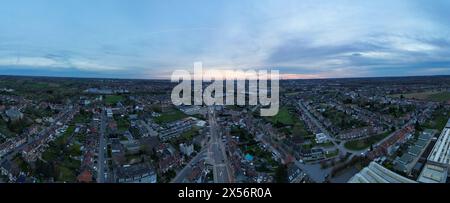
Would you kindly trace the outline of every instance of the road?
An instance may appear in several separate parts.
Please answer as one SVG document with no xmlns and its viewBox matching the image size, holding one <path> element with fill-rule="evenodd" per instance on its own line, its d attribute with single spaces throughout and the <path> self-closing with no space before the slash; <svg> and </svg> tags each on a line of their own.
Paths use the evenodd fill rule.
<svg viewBox="0 0 450 203">
<path fill-rule="evenodd" d="M 183 183 L 186 177 L 188 177 L 192 171 L 193 166 L 197 164 L 199 162 L 206 159 L 207 157 L 207 151 L 208 150 L 204 149 L 198 153 L 195 157 L 191 159 L 189 163 L 181 170 L 177 173 L 177 176 L 173 179 L 172 179 L 171 183 Z"/>
<path fill-rule="evenodd" d="M 230 171 L 228 159 L 226 155 L 225 148 L 224 144 L 221 139 L 221 133 L 219 129 L 221 127 L 217 123 L 214 108 L 210 107 L 208 111 L 209 122 L 210 126 L 210 137 L 211 135 L 210 143 L 208 146 L 208 158 L 210 162 L 213 166 L 213 171 L 214 183 L 229 183 L 233 182 Z"/>
<path fill-rule="evenodd" d="M 106 140 L 105 136 L 106 126 L 106 119 L 105 114 L 107 113 L 103 110 L 101 114 L 100 130 L 99 139 L 98 161 L 97 176 L 97 182 L 100 183 L 104 183 L 106 179 L 105 175 L 106 169 L 106 161 L 105 156 L 106 150 Z"/>
<path fill-rule="evenodd" d="M 182 183 L 192 170 L 192 166 L 202 160 L 206 159 L 213 167 L 213 173 L 214 183 L 229 183 L 234 182 L 230 170 L 229 163 L 228 159 L 226 155 L 224 143 L 222 142 L 221 137 L 220 127 L 217 123 L 213 107 L 209 107 L 208 114 L 210 133 L 210 138 L 208 142 L 201 152 L 198 153 L 182 170 L 177 173 L 177 176 L 170 182 L 177 183 Z"/>
<path fill-rule="evenodd" d="M 320 132 L 324 133 L 327 137 L 339 151 L 340 154 L 344 154 L 348 153 L 355 154 L 354 152 L 349 151 L 342 145 L 338 144 L 334 138 L 330 136 L 331 134 L 313 115 L 307 110 L 303 104 L 299 101 L 297 106 L 300 108 L 301 108 L 302 112 L 313 122 L 320 131 Z"/>
</svg>

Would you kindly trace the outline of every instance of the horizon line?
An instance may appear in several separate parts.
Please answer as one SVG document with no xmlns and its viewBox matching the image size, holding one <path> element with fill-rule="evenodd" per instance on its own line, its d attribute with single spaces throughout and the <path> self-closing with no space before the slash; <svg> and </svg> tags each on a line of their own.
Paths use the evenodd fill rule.
<svg viewBox="0 0 450 203">
<path fill-rule="evenodd" d="M 28 75 L 0 74 L 0 77 L 31 77 L 52 78 L 60 78 L 81 79 L 98 79 L 119 80 L 144 80 L 165 81 L 169 81 L 172 79 L 168 78 L 164 79 L 160 78 L 149 78 L 145 79 L 141 78 L 124 78 L 104 77 L 100 77 L 78 76 L 61 76 L 39 75 Z M 332 77 L 326 78 L 328 77 L 320 78 L 281 78 L 278 80 L 282 81 L 305 80 L 326 80 L 347 79 L 366 79 L 387 78 L 402 78 L 423 77 L 450 77 L 450 74 L 446 75 L 417 75 L 395 76 L 364 76 L 356 77 L 358 76 L 352 77 Z"/>
</svg>

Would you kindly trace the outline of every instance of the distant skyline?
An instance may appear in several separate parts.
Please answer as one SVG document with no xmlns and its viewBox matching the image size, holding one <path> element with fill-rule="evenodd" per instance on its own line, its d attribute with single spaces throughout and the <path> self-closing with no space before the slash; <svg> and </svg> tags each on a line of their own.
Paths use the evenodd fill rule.
<svg viewBox="0 0 450 203">
<path fill-rule="evenodd" d="M 283 0 L 131 0 L 3 0 L 0 7 L 0 75 L 27 75 L 73 77 L 159 79 L 167 79 L 175 69 L 192 69 L 194 61 L 203 61 L 204 68 L 231 69 L 278 69 L 284 78 L 330 78 L 439 75 L 450 75 L 450 1 L 402 0 L 353 1 Z"/>
</svg>

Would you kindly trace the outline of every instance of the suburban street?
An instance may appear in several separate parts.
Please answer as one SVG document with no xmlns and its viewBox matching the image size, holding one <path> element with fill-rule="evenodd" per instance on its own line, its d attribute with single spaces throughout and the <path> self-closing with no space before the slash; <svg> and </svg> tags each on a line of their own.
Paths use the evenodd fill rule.
<svg viewBox="0 0 450 203">
<path fill-rule="evenodd" d="M 189 176 L 192 171 L 192 166 L 207 158 L 207 151 L 208 150 L 204 149 L 198 153 L 195 157 L 191 159 L 187 165 L 177 173 L 176 177 L 173 179 L 172 179 L 171 183 L 183 183 L 184 179 L 188 176 Z"/>
<path fill-rule="evenodd" d="M 300 103 L 299 101 L 297 106 L 301 108 L 302 110 L 306 115 L 314 124 L 319 130 L 327 136 L 328 140 L 330 140 L 337 149 L 339 149 L 340 154 L 344 154 L 349 153 L 355 154 L 354 153 L 347 150 L 343 145 L 339 145 L 333 137 L 331 137 L 331 133 L 309 112 L 301 102 Z"/>
<path fill-rule="evenodd" d="M 17 153 L 21 153 L 25 148 L 31 145 L 36 141 L 38 140 L 45 139 L 49 136 L 52 135 L 57 128 L 58 127 L 57 122 L 64 123 L 68 123 L 73 117 L 78 110 L 78 108 L 71 107 L 73 108 L 68 108 L 64 109 L 62 113 L 60 115 L 55 117 L 55 122 L 54 120 L 53 124 L 46 128 L 41 131 L 33 138 L 32 139 L 28 138 L 27 142 L 19 146 L 18 146 L 5 156 L 1 159 L 0 163 L 3 163 L 4 161 L 8 161 L 12 160 Z"/>
</svg>

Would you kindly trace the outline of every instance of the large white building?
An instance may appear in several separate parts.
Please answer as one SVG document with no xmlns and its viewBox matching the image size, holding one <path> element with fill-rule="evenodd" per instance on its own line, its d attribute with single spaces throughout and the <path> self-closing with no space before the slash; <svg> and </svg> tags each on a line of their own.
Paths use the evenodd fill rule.
<svg viewBox="0 0 450 203">
<path fill-rule="evenodd" d="M 428 158 L 429 162 L 437 164 L 437 165 L 450 166 L 450 119 L 449 119 L 446 125 L 442 131 L 442 132 L 434 146 Z"/>
<path fill-rule="evenodd" d="M 375 162 L 371 162 L 368 167 L 366 167 L 363 169 L 349 180 L 348 183 L 417 183 L 417 182 L 409 179 L 389 170 Z"/>
<path fill-rule="evenodd" d="M 450 166 L 450 118 L 442 131 L 433 148 L 429 156 L 428 155 L 427 163 L 424 167 L 420 175 L 419 176 L 418 181 L 424 183 L 445 183 L 448 177 Z"/>
</svg>

